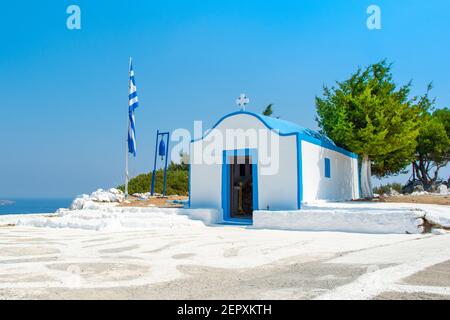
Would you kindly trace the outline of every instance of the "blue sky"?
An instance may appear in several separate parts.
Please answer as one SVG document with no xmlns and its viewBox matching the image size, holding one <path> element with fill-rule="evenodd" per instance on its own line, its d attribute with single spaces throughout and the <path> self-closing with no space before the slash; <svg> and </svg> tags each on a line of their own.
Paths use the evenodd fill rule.
<svg viewBox="0 0 450 320">
<path fill-rule="evenodd" d="M 413 78 L 414 94 L 421 94 L 430 80 L 434 83 L 438 106 L 450 106 L 450 44 L 448 38 L 450 27 L 450 2 L 446 0 L 417 1 L 413 0 L 381 1 L 349 0 L 343 1 L 315 0 L 283 1 L 279 0 L 179 1 L 151 1 L 147 0 L 121 1 L 49 1 L 11 2 L 1 4 L 0 14 L 0 197 L 58 197 L 90 192 L 99 187 L 114 186 L 123 182 L 124 153 L 127 115 L 128 57 L 133 55 L 140 105 L 137 114 L 138 157 L 129 164 L 132 175 L 149 171 L 152 166 L 155 130 L 192 129 L 193 120 L 203 120 L 208 127 L 223 115 L 236 110 L 234 99 L 243 91 L 252 99 L 248 110 L 259 112 L 269 103 L 275 103 L 275 114 L 310 128 L 316 129 L 314 97 L 321 93 L 322 86 L 345 78 L 358 67 L 387 58 L 393 62 L 396 81 L 403 83 Z M 382 30 L 368 30 L 366 26 L 366 8 L 373 3 L 379 5 L 382 13 Z M 81 7 L 81 30 L 67 30 L 66 25 L 66 9 L 71 3 Z"/>
</svg>

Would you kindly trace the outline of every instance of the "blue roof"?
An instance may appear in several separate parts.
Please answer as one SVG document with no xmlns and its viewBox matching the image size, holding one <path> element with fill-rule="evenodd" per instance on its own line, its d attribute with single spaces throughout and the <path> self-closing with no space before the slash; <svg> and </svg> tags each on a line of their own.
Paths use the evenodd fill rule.
<svg viewBox="0 0 450 320">
<path fill-rule="evenodd" d="M 259 114 L 247 111 L 238 111 L 226 115 L 221 118 L 212 128 L 213 129 L 219 125 L 224 119 L 237 115 L 244 114 L 256 117 L 258 119 L 269 129 L 277 131 L 280 135 L 284 136 L 291 135 L 299 135 L 302 139 L 315 144 L 341 153 L 347 155 L 351 157 L 357 158 L 357 155 L 349 151 L 339 147 L 328 137 L 316 131 L 309 129 L 288 121 L 271 117 L 266 116 Z M 192 141 L 200 140 L 206 137 L 204 135 L 202 138 L 194 140 Z"/>
<path fill-rule="evenodd" d="M 335 145 L 335 144 L 331 139 L 324 135 L 316 131 L 309 129 L 288 121 L 271 117 L 248 112 L 241 111 L 240 113 L 249 114 L 259 118 L 263 122 L 269 127 L 273 130 L 278 130 L 281 135 L 288 135 L 298 133 L 317 139 L 330 144 Z"/>
</svg>

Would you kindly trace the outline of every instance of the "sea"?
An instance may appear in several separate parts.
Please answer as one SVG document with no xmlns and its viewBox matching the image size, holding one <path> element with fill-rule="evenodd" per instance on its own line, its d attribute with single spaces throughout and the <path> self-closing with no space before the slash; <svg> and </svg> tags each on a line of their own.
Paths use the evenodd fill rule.
<svg viewBox="0 0 450 320">
<path fill-rule="evenodd" d="M 4 199 L 0 197 L 0 215 L 15 214 L 22 214 L 45 213 L 54 213 L 57 209 L 62 208 L 68 208 L 72 202 L 73 198 L 11 198 L 4 198 Z"/>
</svg>

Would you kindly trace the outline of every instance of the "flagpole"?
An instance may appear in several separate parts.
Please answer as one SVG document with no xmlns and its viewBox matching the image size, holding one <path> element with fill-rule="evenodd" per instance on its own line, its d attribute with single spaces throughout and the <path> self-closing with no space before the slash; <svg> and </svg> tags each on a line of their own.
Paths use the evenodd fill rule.
<svg viewBox="0 0 450 320">
<path fill-rule="evenodd" d="M 129 177 L 128 168 L 128 137 L 126 140 L 125 157 L 125 199 L 129 198 L 128 197 L 128 181 Z M 129 119 L 128 121 L 128 131 L 129 129 Z M 128 133 L 127 134 L 128 136 Z"/>
<path fill-rule="evenodd" d="M 127 135 L 125 153 L 125 198 L 128 198 L 128 183 L 129 179 L 128 162 L 128 152 L 129 154 L 128 145 L 128 137 L 130 129 L 130 121 L 129 116 L 129 112 L 128 110 L 127 121 Z M 131 56 L 129 59 L 129 71 L 131 68 Z"/>
</svg>

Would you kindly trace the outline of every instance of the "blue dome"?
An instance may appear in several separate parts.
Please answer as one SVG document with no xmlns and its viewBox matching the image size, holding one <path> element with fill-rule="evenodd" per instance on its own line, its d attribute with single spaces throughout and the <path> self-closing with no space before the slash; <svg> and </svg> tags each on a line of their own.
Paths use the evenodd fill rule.
<svg viewBox="0 0 450 320">
<path fill-rule="evenodd" d="M 268 129 L 276 131 L 280 136 L 298 135 L 301 139 L 320 146 L 346 155 L 355 158 L 359 158 L 356 154 L 337 146 L 330 138 L 316 131 L 309 129 L 288 121 L 266 116 L 248 111 L 237 111 L 223 116 L 211 129 L 211 130 L 218 126 L 224 119 L 238 115 L 250 115 L 260 120 Z M 193 142 L 204 139 L 207 134 L 199 139 L 194 139 L 190 142 Z"/>
<path fill-rule="evenodd" d="M 252 115 L 258 118 L 268 127 L 273 130 L 278 130 L 281 135 L 288 135 L 296 133 L 299 133 L 330 144 L 335 145 L 335 143 L 331 139 L 324 135 L 316 131 L 309 129 L 288 121 L 271 117 L 266 116 L 257 114 L 251 112 L 241 111 L 240 113 Z"/>
</svg>

